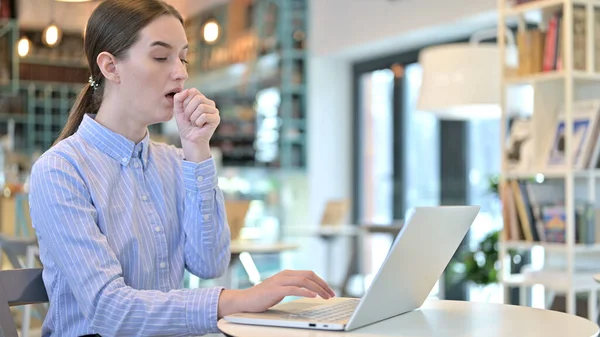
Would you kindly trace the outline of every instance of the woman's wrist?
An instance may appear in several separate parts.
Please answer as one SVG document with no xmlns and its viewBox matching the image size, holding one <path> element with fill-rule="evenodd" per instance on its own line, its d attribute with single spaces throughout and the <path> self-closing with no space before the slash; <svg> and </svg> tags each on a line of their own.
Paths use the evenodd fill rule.
<svg viewBox="0 0 600 337">
<path fill-rule="evenodd" d="M 218 304 L 218 320 L 225 316 L 236 313 L 243 312 L 243 309 L 241 303 L 243 303 L 242 296 L 244 290 L 234 290 L 224 289 L 220 294 Z"/>
<path fill-rule="evenodd" d="M 192 143 L 182 140 L 182 149 L 184 153 L 185 160 L 197 163 L 202 162 L 211 158 L 210 146 L 208 142 L 196 143 Z"/>
</svg>

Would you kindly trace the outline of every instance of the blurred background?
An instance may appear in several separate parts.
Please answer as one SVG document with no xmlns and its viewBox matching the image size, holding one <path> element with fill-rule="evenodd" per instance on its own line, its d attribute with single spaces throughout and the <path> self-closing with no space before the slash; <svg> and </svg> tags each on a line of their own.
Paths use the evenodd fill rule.
<svg viewBox="0 0 600 337">
<path fill-rule="evenodd" d="M 549 171 L 546 161 L 551 139 L 559 113 L 577 109 L 565 101 L 598 99 L 595 50 L 600 50 L 595 34 L 600 28 L 595 0 L 589 0 L 589 23 L 562 19 L 563 2 L 546 0 L 370 0 L 166 0 L 182 13 L 190 46 L 187 87 L 194 87 L 215 101 L 223 119 L 211 142 L 232 232 L 232 263 L 226 275 L 217 280 L 202 280 L 187 274 L 185 287 L 201 287 L 219 284 L 239 288 L 251 286 L 283 269 L 312 269 L 327 280 L 341 296 L 361 296 L 382 263 L 396 234 L 416 206 L 480 204 L 481 212 L 431 294 L 435 298 L 519 304 L 570 312 L 597 320 L 597 286 L 590 276 L 599 269 L 595 216 L 584 225 L 566 213 L 575 212 L 574 201 L 584 199 L 592 211 L 596 210 L 597 134 L 591 131 L 588 163 Z M 30 165 L 54 142 L 67 118 L 74 99 L 90 75 L 82 50 L 84 28 L 99 0 L 0 0 L 0 187 L 0 228 L 4 269 L 36 265 L 36 243 L 28 213 L 27 186 Z M 179 145 L 177 129 L 174 121 L 150 127 L 153 140 Z M 29 258 L 9 249 L 15 245 L 29 246 Z M 31 327 L 38 326 L 44 310 L 33 310 Z M 544 211 L 549 206 L 564 207 L 557 218 Z M 573 46 L 558 43 L 571 31 Z M 580 90 L 573 81 L 584 78 L 587 85 Z"/>
</svg>

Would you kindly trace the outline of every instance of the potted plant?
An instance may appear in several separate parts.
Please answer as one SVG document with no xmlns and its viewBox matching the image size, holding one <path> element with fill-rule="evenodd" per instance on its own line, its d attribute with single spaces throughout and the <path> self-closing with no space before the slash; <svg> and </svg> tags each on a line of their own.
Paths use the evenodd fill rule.
<svg viewBox="0 0 600 337">
<path fill-rule="evenodd" d="M 461 251 L 457 255 L 449 269 L 450 273 L 447 276 L 447 281 L 454 283 L 465 282 L 469 284 L 484 288 L 499 281 L 498 275 L 499 269 L 499 263 L 498 259 L 499 255 L 499 237 L 501 234 L 501 230 L 496 230 L 489 233 L 472 249 L 466 247 Z M 495 197 L 498 202 L 501 202 L 498 191 L 499 183 L 499 176 L 493 176 L 489 178 L 489 192 Z M 512 258 L 519 253 L 510 249 L 507 254 Z"/>
</svg>

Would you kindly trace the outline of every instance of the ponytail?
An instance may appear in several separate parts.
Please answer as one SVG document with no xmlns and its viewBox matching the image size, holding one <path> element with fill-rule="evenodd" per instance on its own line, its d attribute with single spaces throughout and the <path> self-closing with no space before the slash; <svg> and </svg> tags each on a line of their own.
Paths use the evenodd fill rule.
<svg viewBox="0 0 600 337">
<path fill-rule="evenodd" d="M 67 121 L 53 145 L 55 145 L 62 140 L 69 137 L 75 133 L 79 127 L 86 113 L 97 113 L 101 102 L 101 87 L 94 88 L 90 83 L 87 83 L 78 95 L 74 104 L 71 110 Z"/>
</svg>

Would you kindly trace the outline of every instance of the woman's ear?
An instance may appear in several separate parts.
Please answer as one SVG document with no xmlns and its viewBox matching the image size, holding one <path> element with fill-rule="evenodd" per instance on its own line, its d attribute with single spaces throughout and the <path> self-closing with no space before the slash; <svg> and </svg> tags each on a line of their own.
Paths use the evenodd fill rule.
<svg viewBox="0 0 600 337">
<path fill-rule="evenodd" d="M 106 80 L 115 82 L 120 84 L 120 79 L 117 68 L 116 63 L 116 58 L 111 54 L 107 52 L 101 52 L 97 57 L 97 63 L 101 72 L 102 72 L 103 76 Z"/>
</svg>

